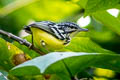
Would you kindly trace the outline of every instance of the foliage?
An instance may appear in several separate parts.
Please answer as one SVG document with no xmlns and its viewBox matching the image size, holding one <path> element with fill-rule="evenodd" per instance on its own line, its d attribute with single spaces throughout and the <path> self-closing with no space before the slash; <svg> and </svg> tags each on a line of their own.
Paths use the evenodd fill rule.
<svg viewBox="0 0 120 80">
<path fill-rule="evenodd" d="M 86 11 L 86 14 L 90 14 L 98 11 L 106 10 L 112 8 L 118 8 L 116 7 L 120 5 L 119 4 L 120 0 L 115 0 L 117 1 L 112 0 L 108 1 L 110 0 L 103 0 L 105 1 L 101 0 L 88 0 L 87 4 L 86 5 L 86 9 L 85 7 Z"/>
<path fill-rule="evenodd" d="M 95 53 L 84 53 L 80 52 L 82 53 L 65 52 L 54 52 L 56 53 L 51 53 L 47 55 L 38 57 L 22 64 L 18 66 L 13 68 L 10 73 L 14 75 L 20 76 L 21 74 L 21 76 L 25 75 L 29 75 L 44 74 L 42 73 L 47 74 L 55 74 L 59 75 L 60 78 L 64 77 L 63 80 L 66 77 L 66 79 L 70 76 L 68 71 L 67 71 L 65 66 L 64 65 L 66 64 L 71 72 L 72 76 L 76 75 L 78 72 L 79 70 L 79 72 L 89 66 L 99 67 L 111 69 L 117 71 L 119 71 L 120 65 L 117 64 L 120 62 L 119 57 L 120 59 L 120 56 L 115 54 L 103 54 L 99 53 L 101 54 Z M 116 65 L 118 65 L 117 69 L 116 67 L 115 69 Z M 75 61 L 73 62 L 71 64 L 71 61 Z M 115 61 L 117 62 L 112 62 Z M 65 74 L 66 76 L 64 76 Z M 105 61 L 107 62 L 104 62 Z M 35 72 L 37 73 L 34 73 Z"/>
<path fill-rule="evenodd" d="M 23 26 L 31 23 L 35 21 L 41 21 L 45 20 L 57 22 L 71 21 L 76 22 L 83 16 L 90 16 L 91 22 L 86 26 L 84 27 L 89 29 L 89 32 L 81 32 L 74 37 L 71 41 L 69 45 L 68 45 L 62 49 L 58 50 L 54 50 L 54 52 L 51 52 L 43 56 L 41 56 L 33 50 L 31 50 L 27 47 L 18 43 L 18 42 L 14 41 L 14 42 L 10 39 L 1 35 L 0 36 L 0 80 L 8 80 L 6 79 L 15 80 L 67 80 L 71 80 L 76 77 L 81 79 L 84 78 L 92 78 L 96 80 L 106 79 L 119 80 L 117 76 L 118 75 L 120 74 L 120 54 L 119 56 L 120 49 L 119 51 L 120 45 L 120 14 L 116 17 L 112 15 L 108 12 L 106 10 L 110 9 L 115 8 L 119 10 L 120 8 L 120 0 L 6 0 L 1 0 L 0 3 L 0 29 L 2 29 L 12 33 L 19 36 L 22 36 L 21 30 L 23 29 Z M 31 34 L 23 38 L 25 39 L 31 43 L 32 43 L 31 39 Z M 107 72 L 112 73 L 110 75 L 105 72 Z M 102 74 L 106 74 L 107 75 L 100 75 Z M 101 73 L 101 71 L 103 72 L 105 73 Z M 105 70 L 108 69 L 110 70 Z"/>
</svg>

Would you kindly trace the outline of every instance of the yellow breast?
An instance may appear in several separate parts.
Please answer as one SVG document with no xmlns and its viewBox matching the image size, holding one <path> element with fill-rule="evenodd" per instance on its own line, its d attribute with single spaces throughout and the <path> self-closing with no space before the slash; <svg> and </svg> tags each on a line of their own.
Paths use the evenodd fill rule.
<svg viewBox="0 0 120 80">
<path fill-rule="evenodd" d="M 47 49 L 51 51 L 51 50 L 55 50 L 63 48 L 65 45 L 64 46 L 64 41 L 58 39 L 52 35 L 40 29 L 31 27 L 31 28 L 33 35 L 33 40 L 36 46 L 41 49 L 42 48 L 43 50 L 43 46 L 41 44 L 42 39 L 45 43 L 46 45 L 46 47 Z"/>
</svg>

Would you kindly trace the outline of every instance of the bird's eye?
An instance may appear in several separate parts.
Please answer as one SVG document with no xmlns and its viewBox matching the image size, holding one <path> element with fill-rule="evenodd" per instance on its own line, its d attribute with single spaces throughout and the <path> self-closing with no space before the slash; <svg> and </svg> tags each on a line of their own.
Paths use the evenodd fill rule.
<svg viewBox="0 0 120 80">
<path fill-rule="evenodd" d="M 40 42 L 42 46 L 45 46 L 46 44 L 42 39 Z"/>
</svg>

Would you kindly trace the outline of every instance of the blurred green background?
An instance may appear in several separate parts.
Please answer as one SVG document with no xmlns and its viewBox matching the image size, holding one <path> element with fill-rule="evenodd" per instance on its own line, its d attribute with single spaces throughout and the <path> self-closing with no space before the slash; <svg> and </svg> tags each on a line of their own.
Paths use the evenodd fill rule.
<svg viewBox="0 0 120 80">
<path fill-rule="evenodd" d="M 84 0 L 0 0 L 0 29 L 7 31 L 19 36 L 23 36 L 21 35 L 21 31 L 24 27 L 24 25 L 27 25 L 31 23 L 31 22 L 38 21 L 45 21 L 43 20 L 58 22 L 62 22 L 66 21 L 78 23 L 81 27 L 88 28 L 89 30 L 89 32 L 85 33 L 83 32 L 78 34 L 77 36 L 85 36 L 90 38 L 98 44 L 104 48 L 115 52 L 118 53 L 120 53 L 120 35 L 118 34 L 110 28 L 108 27 L 109 25 L 104 24 L 104 20 L 102 23 L 102 20 L 99 19 L 94 16 L 90 15 L 92 16 L 87 17 L 87 21 L 82 21 L 84 20 L 83 15 L 84 17 L 84 12 L 85 12 L 83 4 L 84 4 Z M 119 20 L 120 20 L 120 16 L 119 11 L 118 9 L 118 15 L 115 17 Z M 83 26 L 82 23 L 85 24 L 85 23 L 87 24 Z M 109 14 L 111 15 L 110 12 Z M 8 38 L 7 40 L 9 40 Z M 109 21 L 108 22 L 109 24 Z"/>
</svg>

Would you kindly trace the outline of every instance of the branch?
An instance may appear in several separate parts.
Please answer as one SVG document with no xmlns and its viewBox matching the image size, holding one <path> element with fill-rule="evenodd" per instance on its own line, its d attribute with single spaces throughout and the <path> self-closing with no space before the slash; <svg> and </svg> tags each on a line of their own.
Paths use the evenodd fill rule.
<svg viewBox="0 0 120 80">
<path fill-rule="evenodd" d="M 0 29 L 0 34 L 8 37 L 11 39 L 12 39 L 20 43 L 21 44 L 26 46 L 31 49 L 35 51 L 41 55 L 44 55 L 44 53 L 42 53 L 39 49 L 35 47 L 29 42 L 28 41 L 17 36 L 12 34 L 12 33 L 7 32 Z"/>
</svg>

